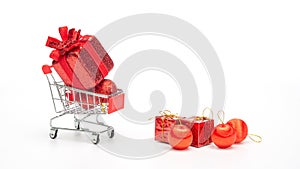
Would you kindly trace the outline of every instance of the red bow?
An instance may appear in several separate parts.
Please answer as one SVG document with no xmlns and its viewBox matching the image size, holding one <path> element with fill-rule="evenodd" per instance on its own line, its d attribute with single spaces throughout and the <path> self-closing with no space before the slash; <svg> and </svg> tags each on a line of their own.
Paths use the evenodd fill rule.
<svg viewBox="0 0 300 169">
<path fill-rule="evenodd" d="M 83 35 L 85 36 L 80 35 L 81 30 L 75 31 L 75 29 L 73 28 L 69 30 L 67 26 L 63 26 L 65 27 L 59 27 L 59 32 L 62 39 L 62 41 L 59 40 L 55 38 L 51 37 L 48 36 L 47 43 L 46 41 L 46 46 L 56 49 L 50 53 L 50 58 L 51 58 L 56 61 L 60 60 L 59 59 L 59 57 L 68 55 L 71 52 L 75 52 L 79 51 L 82 46 L 88 41 L 90 37 L 93 37 L 90 35 Z"/>
</svg>

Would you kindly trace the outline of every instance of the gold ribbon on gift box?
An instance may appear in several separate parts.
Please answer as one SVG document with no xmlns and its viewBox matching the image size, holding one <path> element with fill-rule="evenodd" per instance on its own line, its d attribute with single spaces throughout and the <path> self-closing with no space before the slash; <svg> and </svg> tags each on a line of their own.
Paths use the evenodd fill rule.
<svg viewBox="0 0 300 169">
<path fill-rule="evenodd" d="M 162 114 L 160 115 L 166 117 L 164 118 L 168 118 L 175 119 L 173 118 L 178 118 L 180 117 L 176 114 L 170 112 L 172 111 L 168 110 L 162 110 L 164 111 L 160 111 L 159 114 Z"/>
<path fill-rule="evenodd" d="M 178 115 L 173 113 L 169 110 L 166 110 L 158 112 L 162 115 L 160 116 L 163 116 L 162 123 L 162 138 L 164 141 L 164 132 L 165 124 L 164 120 L 168 118 L 175 119 L 175 118 L 179 118 L 179 116 Z"/>
<path fill-rule="evenodd" d="M 164 139 L 164 136 L 165 124 L 164 120 L 168 118 L 173 119 L 178 119 L 176 118 L 180 119 L 179 118 L 178 114 L 175 114 L 173 113 L 169 110 L 162 110 L 164 111 L 160 111 L 159 113 L 162 117 L 163 115 L 162 120 L 162 139 Z M 151 118 L 148 119 L 150 120 L 154 118 L 155 117 L 151 117 Z"/>
</svg>

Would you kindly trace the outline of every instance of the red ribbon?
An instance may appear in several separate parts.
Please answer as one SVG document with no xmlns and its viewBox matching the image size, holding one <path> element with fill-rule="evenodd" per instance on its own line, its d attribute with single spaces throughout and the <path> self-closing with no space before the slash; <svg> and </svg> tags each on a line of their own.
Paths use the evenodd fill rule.
<svg viewBox="0 0 300 169">
<path fill-rule="evenodd" d="M 79 52 L 80 48 L 88 41 L 90 37 L 93 37 L 90 35 L 83 35 L 85 36 L 80 35 L 81 30 L 75 31 L 75 29 L 73 28 L 69 30 L 67 26 L 65 26 L 59 28 L 59 32 L 62 40 L 59 40 L 55 38 L 51 37 L 48 36 L 47 43 L 46 41 L 46 46 L 56 49 L 50 53 L 50 58 L 51 58 L 56 61 L 58 61 L 60 57 L 65 56 L 67 56 L 69 53 L 74 52 L 74 53 Z"/>
</svg>

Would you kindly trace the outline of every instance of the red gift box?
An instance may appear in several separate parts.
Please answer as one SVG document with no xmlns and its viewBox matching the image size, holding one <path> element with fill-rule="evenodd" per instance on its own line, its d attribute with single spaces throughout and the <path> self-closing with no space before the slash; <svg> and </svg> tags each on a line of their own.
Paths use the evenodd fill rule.
<svg viewBox="0 0 300 169">
<path fill-rule="evenodd" d="M 124 108 L 124 93 L 119 90 L 117 92 L 110 95 L 109 94 L 107 99 L 89 94 L 84 93 L 72 92 L 72 93 L 67 95 L 69 100 L 77 102 L 81 107 L 87 110 L 89 109 L 93 109 L 96 105 L 99 105 L 107 107 L 107 112 L 104 112 L 109 114 L 117 111 Z"/>
<path fill-rule="evenodd" d="M 62 41 L 48 36 L 46 46 L 56 49 L 51 52 L 50 56 L 53 60 L 52 65 L 65 84 L 76 88 L 85 90 L 93 88 L 104 78 L 113 67 L 113 62 L 101 44 L 94 36 L 88 35 L 80 36 L 80 30 L 75 32 L 75 29 L 70 29 L 69 31 L 67 27 L 60 27 L 59 30 L 60 36 L 61 34 Z"/>
<path fill-rule="evenodd" d="M 121 89 L 117 89 L 117 87 L 114 82 L 108 79 L 105 79 L 99 84 L 94 88 L 87 91 L 88 92 L 73 91 L 69 91 L 66 95 L 68 100 L 77 102 L 81 107 L 87 110 L 88 109 L 92 109 L 96 106 L 100 105 L 103 107 L 107 107 L 107 111 L 104 112 L 109 114 L 116 111 L 124 108 L 124 94 L 122 90 Z M 70 96 L 71 93 L 71 98 Z"/>
<path fill-rule="evenodd" d="M 211 137 L 212 132 L 214 128 L 214 120 L 207 117 L 202 117 L 197 116 L 190 118 L 186 119 L 182 119 L 181 122 L 190 128 L 191 128 L 193 135 L 193 140 L 191 146 L 197 147 L 198 148 L 209 144 L 212 142 Z"/>
<path fill-rule="evenodd" d="M 160 116 L 156 116 L 155 119 L 155 140 L 158 141 L 162 142 L 169 143 L 168 138 L 169 133 L 172 127 L 176 124 L 177 124 L 180 117 L 176 116 L 177 115 L 172 114 L 168 111 L 163 111 L 163 114 Z"/>
<path fill-rule="evenodd" d="M 108 114 L 112 113 L 113 112 L 117 111 L 124 108 L 124 93 L 119 93 L 121 94 L 114 95 L 108 98 Z"/>
</svg>

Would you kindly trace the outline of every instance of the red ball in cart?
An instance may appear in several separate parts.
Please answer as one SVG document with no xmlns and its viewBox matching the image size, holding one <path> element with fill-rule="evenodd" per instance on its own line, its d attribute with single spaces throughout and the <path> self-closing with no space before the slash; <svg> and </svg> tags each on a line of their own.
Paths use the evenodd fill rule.
<svg viewBox="0 0 300 169">
<path fill-rule="evenodd" d="M 95 92 L 101 94 L 109 95 L 116 92 L 117 91 L 117 87 L 115 83 L 112 80 L 106 79 L 102 80 L 95 88 Z"/>
<path fill-rule="evenodd" d="M 117 87 L 115 83 L 111 80 L 107 79 L 105 79 L 101 81 L 100 84 L 97 85 L 94 90 L 95 90 L 95 94 L 96 93 L 107 95 L 110 95 L 116 92 L 117 92 Z M 107 102 L 108 99 L 104 98 L 102 98 L 101 97 L 100 102 L 103 103 Z"/>
</svg>

